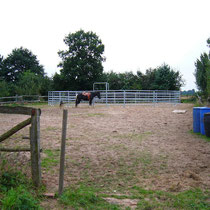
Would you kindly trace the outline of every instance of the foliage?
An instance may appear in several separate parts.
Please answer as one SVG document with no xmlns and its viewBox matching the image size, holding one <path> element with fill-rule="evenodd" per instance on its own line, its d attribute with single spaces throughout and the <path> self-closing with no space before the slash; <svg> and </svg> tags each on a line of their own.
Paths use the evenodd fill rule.
<svg viewBox="0 0 210 210">
<path fill-rule="evenodd" d="M 206 94 L 207 84 L 207 71 L 209 63 L 209 58 L 207 54 L 208 53 L 203 53 L 202 55 L 201 53 L 200 60 L 198 58 L 197 61 L 195 63 L 195 68 L 196 66 L 195 73 L 196 82 L 198 89 L 198 90 L 202 91 L 202 93 Z"/>
<path fill-rule="evenodd" d="M 191 96 L 195 95 L 195 90 L 193 89 L 191 90 L 185 91 L 181 91 L 181 95 L 186 96 Z"/>
<path fill-rule="evenodd" d="M 104 74 L 103 81 L 105 81 L 109 83 L 110 85 L 110 89 L 117 90 L 121 90 L 119 89 L 126 90 L 134 90 L 141 89 L 141 84 L 137 75 L 133 74 L 132 72 L 118 73 L 118 74 L 112 71 L 111 72 L 105 73 Z"/>
<path fill-rule="evenodd" d="M 38 200 L 36 199 L 32 190 L 28 190 L 31 188 L 31 185 L 23 174 L 19 173 L 21 172 L 6 171 L 1 174 L 0 179 L 0 206 L 2 210 L 11 209 L 39 209 Z"/>
<path fill-rule="evenodd" d="M 59 199 L 60 203 L 71 208 L 78 209 L 126 209 L 121 206 L 107 203 L 103 198 L 111 197 L 119 200 L 119 204 L 121 199 L 129 199 L 132 201 L 133 199 L 138 200 L 136 209 L 202 209 L 206 210 L 210 208 L 208 201 L 209 195 L 209 191 L 203 191 L 199 189 L 193 189 L 177 193 L 165 192 L 163 191 L 147 190 L 137 186 L 132 187 L 129 191 L 129 195 L 121 195 L 99 194 L 98 192 L 96 196 L 96 190 L 85 186 L 81 185 L 76 188 L 72 187 L 66 190 Z"/>
<path fill-rule="evenodd" d="M 63 87 L 63 91 L 68 89 L 73 90 L 79 90 L 92 89 L 92 84 L 100 79 L 102 74 L 103 70 L 102 62 L 106 60 L 102 55 L 104 51 L 104 46 L 99 38 L 95 33 L 91 32 L 85 32 L 81 30 L 74 33 L 71 33 L 65 37 L 64 42 L 69 48 L 65 51 L 59 51 L 58 53 L 62 61 L 58 66 L 62 68 L 61 71 L 61 75 L 60 79 L 62 79 Z"/>
<path fill-rule="evenodd" d="M 41 87 L 41 83 L 40 80 L 41 80 L 40 76 L 33 73 L 29 71 L 25 72 L 23 72 L 23 73 L 20 77 L 19 81 L 17 83 L 17 91 L 16 91 L 18 95 L 39 95 Z"/>
<path fill-rule="evenodd" d="M 3 70 L 4 64 L 4 60 L 3 56 L 0 55 L 0 81 L 3 80 Z"/>
<path fill-rule="evenodd" d="M 173 70 L 169 65 L 165 64 L 163 64 L 163 65 L 154 69 L 151 68 L 146 70 L 146 73 L 144 74 L 138 70 L 136 75 L 131 72 L 120 73 L 116 73 L 112 71 L 108 73 L 104 73 L 104 75 L 103 80 L 109 83 L 110 85 L 110 89 L 122 89 L 139 90 L 143 89 L 144 90 L 179 90 L 180 88 L 184 83 L 180 74 L 180 72 Z"/>
<path fill-rule="evenodd" d="M 9 92 L 8 88 L 9 88 L 8 84 L 4 81 L 0 81 L 0 91 L 1 89 L 0 93 L 0 97 L 5 97 L 9 96 Z"/>
<path fill-rule="evenodd" d="M 194 189 L 174 194 L 172 193 L 160 191 L 146 190 L 140 187 L 139 187 L 134 186 L 132 190 L 133 190 L 133 197 L 140 199 L 139 203 L 138 201 L 137 209 L 169 209 L 173 208 L 178 209 L 201 209 L 206 210 L 210 208 L 208 201 L 209 196 L 209 192 L 207 191 L 202 191 L 199 189 Z"/>
<path fill-rule="evenodd" d="M 200 133 L 194 133 L 193 130 L 188 131 L 193 135 L 195 135 L 201 138 L 207 142 L 210 142 L 210 137 L 207 137 L 207 136 Z M 201 107 L 199 106 L 193 106 L 196 107 Z"/>
<path fill-rule="evenodd" d="M 39 75 L 44 76 L 44 71 L 43 66 L 40 65 L 38 59 L 37 61 L 37 57 L 30 51 L 21 47 L 22 48 L 17 48 L 12 51 L 13 52 L 6 57 L 3 62 L 3 66 L 1 75 L 5 81 L 10 82 L 15 82 L 15 83 L 19 81 L 22 74 L 25 72 L 30 70 L 32 72 L 36 75 Z"/>
<path fill-rule="evenodd" d="M 119 209 L 119 206 L 112 204 L 110 204 L 108 203 L 99 196 L 96 195 L 94 190 L 85 186 L 80 186 L 77 188 L 71 188 L 65 191 L 60 198 L 60 202 L 65 205 L 71 207 L 75 209 L 111 209 L 115 210 Z"/>
<path fill-rule="evenodd" d="M 206 69 L 207 83 L 207 97 L 210 97 L 210 61 L 209 59 L 207 69 Z"/>
<path fill-rule="evenodd" d="M 32 209 L 38 209 L 38 204 L 37 200 L 35 200 L 31 193 L 24 188 L 24 186 L 19 186 L 15 189 L 11 188 L 6 194 L 2 200 L 2 210 L 13 209 L 19 209 L 23 210 Z"/>
<path fill-rule="evenodd" d="M 45 156 L 42 160 L 42 164 L 41 162 L 42 167 L 46 169 L 47 170 L 51 169 L 53 165 L 54 166 L 57 165 L 59 162 L 59 150 L 45 150 L 44 152 L 46 156 L 46 158 Z M 55 129 L 53 128 L 52 128 L 53 130 Z"/>
<path fill-rule="evenodd" d="M 154 90 L 179 90 L 182 85 L 183 87 L 184 82 L 182 79 L 182 78 L 179 71 L 176 71 L 172 69 L 169 65 L 165 64 L 162 65 L 154 69 L 149 68 L 151 69 L 146 70 L 146 74 L 144 75 L 142 75 L 142 87 L 143 89 Z"/>
<path fill-rule="evenodd" d="M 22 48 L 15 49 L 4 59 L 0 54 L 0 86 L 1 90 L 0 97 L 13 96 L 18 94 L 21 95 L 46 94 L 50 90 L 52 90 L 52 82 L 53 82 L 50 78 L 45 75 L 43 66 L 39 64 L 36 56 L 30 51 L 21 47 Z"/>
</svg>

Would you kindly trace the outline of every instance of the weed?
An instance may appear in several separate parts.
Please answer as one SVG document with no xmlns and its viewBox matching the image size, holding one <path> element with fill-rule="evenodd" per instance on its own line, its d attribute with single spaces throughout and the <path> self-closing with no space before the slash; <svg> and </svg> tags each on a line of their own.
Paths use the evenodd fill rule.
<svg viewBox="0 0 210 210">
<path fill-rule="evenodd" d="M 210 142 L 210 137 L 205 136 L 207 135 L 203 135 L 200 133 L 194 133 L 193 130 L 190 130 L 189 132 L 194 135 L 196 135 L 201 138 L 208 142 Z"/>
<path fill-rule="evenodd" d="M 19 209 L 23 210 L 32 209 L 39 209 L 38 202 L 32 195 L 29 191 L 26 190 L 24 186 L 21 185 L 14 189 L 12 188 L 6 193 L 1 202 L 2 204 L 2 210 L 13 209 Z"/>
<path fill-rule="evenodd" d="M 100 113 L 88 113 L 87 116 L 90 117 L 104 116 L 106 114 Z"/>
<path fill-rule="evenodd" d="M 59 162 L 59 150 L 44 150 L 44 152 L 46 155 L 47 156 L 43 158 L 41 163 L 42 167 L 46 169 L 50 169 L 52 166 L 56 166 Z"/>
<path fill-rule="evenodd" d="M 67 206 L 71 207 L 75 209 L 106 209 L 115 210 L 119 209 L 119 206 L 117 205 L 107 203 L 103 198 L 97 195 L 96 194 L 96 193 L 92 188 L 84 186 L 80 186 L 77 188 L 70 188 L 63 193 L 59 200 L 60 200 L 61 203 Z"/>
<path fill-rule="evenodd" d="M 39 209 L 38 201 L 34 195 L 35 194 L 32 189 L 32 185 L 30 181 L 22 174 L 20 172 L 6 171 L 1 174 L 0 179 L 0 207 L 2 210 L 11 209 Z"/>
<path fill-rule="evenodd" d="M 163 209 L 168 208 L 168 209 L 172 208 L 179 209 L 209 209 L 210 206 L 208 202 L 209 195 L 209 191 L 204 191 L 204 192 L 199 189 L 195 189 L 182 192 L 175 194 L 170 193 L 161 191 L 146 190 L 140 187 L 133 187 L 132 189 L 133 197 L 140 199 L 137 209 Z"/>
</svg>

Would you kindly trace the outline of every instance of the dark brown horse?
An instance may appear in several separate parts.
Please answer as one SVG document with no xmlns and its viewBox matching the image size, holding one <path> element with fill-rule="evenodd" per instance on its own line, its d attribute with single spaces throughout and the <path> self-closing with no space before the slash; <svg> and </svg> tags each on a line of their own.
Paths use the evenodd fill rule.
<svg viewBox="0 0 210 210">
<path fill-rule="evenodd" d="M 81 93 L 76 96 L 75 107 L 77 107 L 77 106 L 80 102 L 81 100 L 88 101 L 89 101 L 89 105 L 91 106 L 92 104 L 93 98 L 97 96 L 100 100 L 101 99 L 100 92 L 85 92 Z"/>
</svg>

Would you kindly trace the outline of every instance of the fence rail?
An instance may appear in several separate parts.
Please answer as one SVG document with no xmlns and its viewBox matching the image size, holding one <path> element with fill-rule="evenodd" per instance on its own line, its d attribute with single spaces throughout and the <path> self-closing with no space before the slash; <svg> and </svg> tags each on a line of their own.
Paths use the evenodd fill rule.
<svg viewBox="0 0 210 210">
<path fill-rule="evenodd" d="M 124 90 L 126 91 L 118 90 L 109 90 L 107 91 L 100 91 L 101 93 L 101 99 L 96 98 L 94 103 L 111 104 L 139 104 L 158 103 L 174 103 L 172 104 L 180 103 L 180 91 L 158 90 Z M 48 104 L 50 105 L 54 105 L 60 103 L 61 100 L 65 103 L 69 103 L 70 104 L 75 102 L 76 95 L 84 91 L 49 91 L 48 94 Z"/>
<path fill-rule="evenodd" d="M 24 95 L 20 96 L 16 95 L 17 96 L 5 97 L 0 97 L 0 104 L 4 104 L 17 103 L 31 103 L 44 101 L 48 101 L 48 96 L 31 95 Z"/>
</svg>

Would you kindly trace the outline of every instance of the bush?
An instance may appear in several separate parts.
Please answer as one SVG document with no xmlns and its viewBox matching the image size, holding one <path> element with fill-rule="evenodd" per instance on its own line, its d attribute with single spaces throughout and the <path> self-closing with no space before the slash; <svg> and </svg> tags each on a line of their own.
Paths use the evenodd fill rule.
<svg viewBox="0 0 210 210">
<path fill-rule="evenodd" d="M 6 171 L 1 174 L 0 179 L 0 209 L 4 210 L 9 209 L 22 209 L 20 210 L 29 209 L 39 209 L 38 201 L 34 195 L 31 184 L 25 176 L 19 172 Z"/>
</svg>

